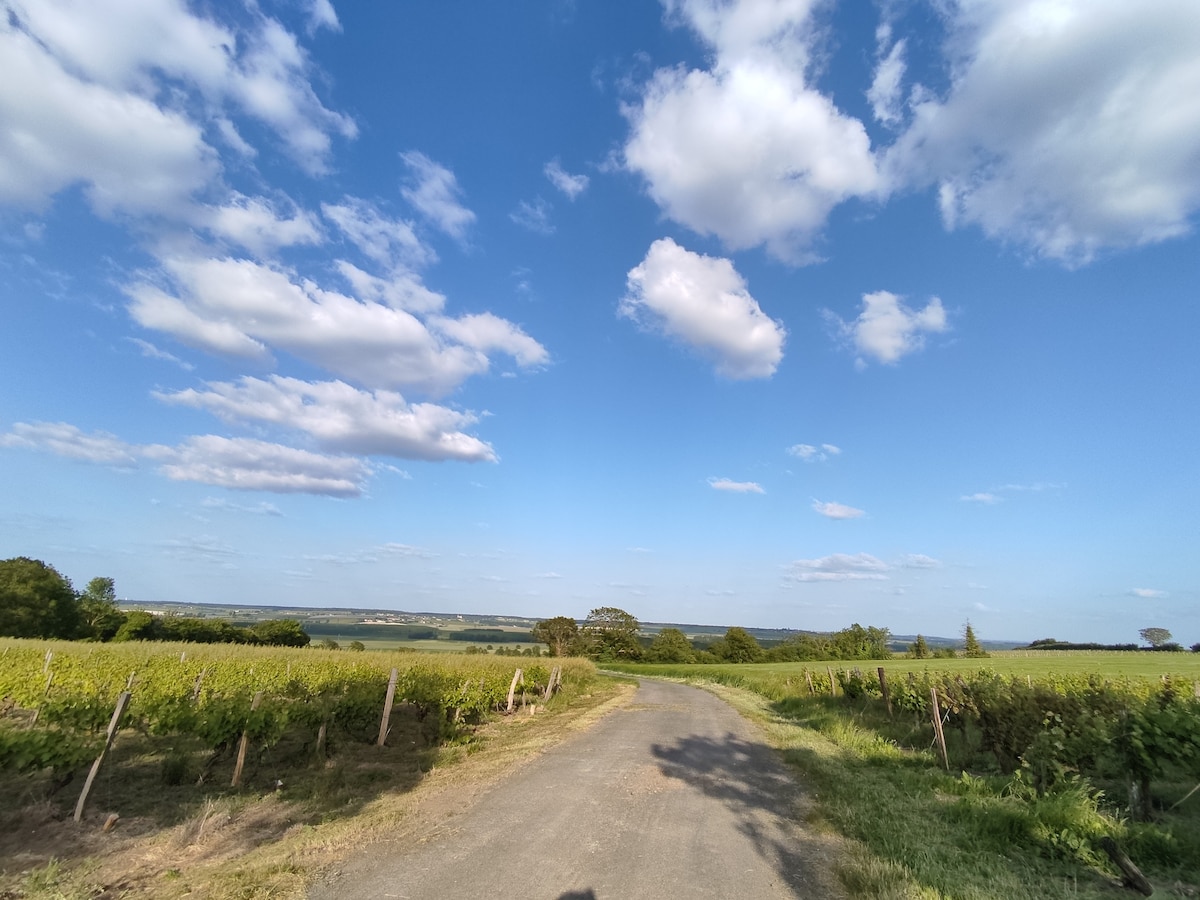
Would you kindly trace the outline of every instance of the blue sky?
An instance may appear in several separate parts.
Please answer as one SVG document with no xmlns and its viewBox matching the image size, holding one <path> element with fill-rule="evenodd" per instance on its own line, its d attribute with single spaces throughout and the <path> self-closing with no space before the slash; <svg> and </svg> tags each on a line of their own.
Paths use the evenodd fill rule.
<svg viewBox="0 0 1200 900">
<path fill-rule="evenodd" d="M 496 3 L 185 2 L 181 0 L 0 0 L 0 376 L 0 555 L 44 558 L 77 582 L 108 574 L 128 598 L 576 616 L 613 604 L 645 620 L 833 630 L 857 621 L 902 633 L 957 634 L 969 618 L 982 638 L 1136 641 L 1139 627 L 1166 626 L 1185 644 L 1200 640 L 1200 363 L 1197 358 L 1200 178 L 1200 5 L 1191 0 L 900 0 L 870 4 L 789 0 Z"/>
</svg>

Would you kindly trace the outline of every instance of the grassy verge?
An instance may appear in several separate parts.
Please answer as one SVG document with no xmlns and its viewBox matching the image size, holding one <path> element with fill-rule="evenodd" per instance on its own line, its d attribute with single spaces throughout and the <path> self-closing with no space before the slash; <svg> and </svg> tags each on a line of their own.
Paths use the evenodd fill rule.
<svg viewBox="0 0 1200 900">
<path fill-rule="evenodd" d="M 769 699 L 743 688 L 707 683 L 708 687 L 762 727 L 768 739 L 814 794 L 813 827 L 832 829 L 847 839 L 848 853 L 838 867 L 840 877 L 853 896 L 878 898 L 1042 900 L 1046 898 L 1108 898 L 1135 895 L 1117 885 L 1117 873 L 1094 845 L 1105 834 L 1115 837 L 1152 881 L 1159 896 L 1200 896 L 1200 793 L 1151 824 L 1133 825 L 1098 791 L 1080 781 L 1039 798 L 1022 779 L 985 773 L 946 772 L 923 742 L 925 729 L 915 723 L 889 720 L 873 708 L 825 699 Z M 1158 799 L 1165 804 L 1182 799 L 1191 785 L 1165 785 Z"/>
<path fill-rule="evenodd" d="M 537 713 L 497 718 L 480 726 L 468 741 L 448 746 L 423 748 L 415 741 L 406 744 L 394 728 L 387 748 L 345 742 L 327 762 L 296 763 L 287 747 L 272 747 L 252 761 L 262 773 L 282 759 L 293 759 L 271 790 L 262 777 L 248 779 L 261 788 L 239 792 L 214 785 L 198 793 L 193 785 L 171 785 L 180 750 L 167 751 L 148 737 L 130 733 L 119 737 L 94 794 L 94 812 L 80 826 L 71 821 L 71 809 L 79 787 L 78 779 L 66 787 L 52 783 L 48 774 L 19 777 L 0 773 L 0 793 L 8 799 L 0 816 L 0 898 L 38 900 L 88 898 L 211 898 L 215 900 L 304 897 L 308 885 L 343 859 L 382 837 L 419 839 L 506 774 L 632 697 L 633 685 L 616 679 L 596 677 L 571 684 Z M 117 826 L 105 832 L 105 792 L 120 802 Z"/>
</svg>

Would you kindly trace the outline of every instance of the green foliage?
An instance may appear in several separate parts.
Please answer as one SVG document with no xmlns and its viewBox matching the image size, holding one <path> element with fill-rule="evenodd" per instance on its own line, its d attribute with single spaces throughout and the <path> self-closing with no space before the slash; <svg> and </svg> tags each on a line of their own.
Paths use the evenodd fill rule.
<svg viewBox="0 0 1200 900">
<path fill-rule="evenodd" d="M 1149 644 L 1153 647 L 1158 648 L 1169 642 L 1172 636 L 1170 631 L 1164 628 L 1158 627 L 1148 627 L 1140 630 L 1139 634 L 1143 641 Z"/>
<path fill-rule="evenodd" d="M 907 654 L 910 658 L 919 659 L 924 659 L 930 657 L 930 649 L 922 634 L 918 634 L 915 641 L 910 646 Z"/>
<path fill-rule="evenodd" d="M 739 627 L 732 627 L 727 630 L 723 640 L 717 644 L 710 648 L 711 652 L 723 661 L 733 663 L 751 663 L 760 661 L 764 656 L 763 650 L 755 638 L 744 629 Z"/>
<path fill-rule="evenodd" d="M 310 637 L 303 629 L 298 621 L 287 619 L 277 619 L 258 622 L 248 627 L 249 642 L 274 646 L 304 647 L 309 645 Z"/>
<path fill-rule="evenodd" d="M 652 662 L 667 663 L 690 663 L 694 661 L 696 655 L 685 634 L 679 628 L 665 628 L 656 635 L 646 653 L 647 660 Z"/>
<path fill-rule="evenodd" d="M 17 637 L 74 638 L 81 632 L 82 622 L 78 601 L 70 581 L 44 562 L 23 557 L 0 561 L 0 635 Z"/>
<path fill-rule="evenodd" d="M 117 606 L 114 580 L 109 577 L 97 577 L 90 580 L 85 590 L 79 597 L 79 603 L 84 635 L 90 638 L 102 641 L 111 640 L 124 621 L 124 615 Z"/>
<path fill-rule="evenodd" d="M 826 635 L 799 634 L 791 637 L 766 652 L 766 659 L 773 662 L 794 662 L 824 660 L 856 660 L 889 659 L 893 656 L 889 646 L 890 634 L 887 628 L 863 627 L 856 623 L 848 628 Z"/>
<path fill-rule="evenodd" d="M 641 658 L 643 650 L 638 637 L 639 623 L 633 615 L 621 609 L 613 607 L 603 607 L 591 610 L 580 631 L 581 643 L 586 655 L 593 659 L 604 661 L 636 660 Z"/>
<path fill-rule="evenodd" d="M 577 647 L 579 639 L 579 628 L 574 619 L 563 616 L 558 616 L 537 623 L 531 631 L 532 639 L 538 642 L 548 644 L 550 656 L 557 657 L 571 655 Z"/>
<path fill-rule="evenodd" d="M 979 642 L 969 621 L 964 625 L 964 642 L 963 655 L 967 658 L 986 658 L 988 654 Z"/>
<path fill-rule="evenodd" d="M 361 652 L 366 650 L 365 645 L 360 641 L 356 640 L 349 642 L 347 649 L 351 651 Z"/>
</svg>

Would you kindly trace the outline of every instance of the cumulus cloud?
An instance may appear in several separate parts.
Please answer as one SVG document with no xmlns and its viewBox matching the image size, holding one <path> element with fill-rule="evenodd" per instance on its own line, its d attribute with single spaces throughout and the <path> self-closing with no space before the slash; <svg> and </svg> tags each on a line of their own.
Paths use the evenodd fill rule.
<svg viewBox="0 0 1200 900">
<path fill-rule="evenodd" d="M 131 316 L 142 326 L 169 333 L 183 342 L 214 353 L 271 363 L 273 346 L 372 387 L 411 387 L 434 394 L 444 393 L 471 376 L 489 370 L 489 351 L 512 354 L 521 366 L 540 365 L 549 359 L 545 349 L 516 326 L 488 313 L 460 318 L 434 317 L 429 326 L 407 310 L 369 299 L 360 300 L 294 277 L 279 268 L 244 259 L 217 259 L 180 255 L 163 258 L 162 267 L 175 289 L 170 292 L 147 280 L 128 286 Z M 343 268 L 343 275 L 357 271 Z"/>
<path fill-rule="evenodd" d="M 402 195 L 433 225 L 448 235 L 460 241 L 465 239 L 466 230 L 475 220 L 475 214 L 460 203 L 461 190 L 453 173 L 424 154 L 417 151 L 401 153 L 401 158 L 411 172 L 409 182 L 402 190 Z"/>
<path fill-rule="evenodd" d="M 865 365 L 867 359 L 886 364 L 895 364 L 903 357 L 923 348 L 926 334 L 945 332 L 948 328 L 945 311 L 939 298 L 933 297 L 923 310 L 908 308 L 899 296 L 885 290 L 863 295 L 863 310 L 854 322 L 845 322 L 832 313 L 825 314 L 843 338 L 850 342 L 857 352 L 859 365 Z"/>
<path fill-rule="evenodd" d="M 767 378 L 773 374 L 782 358 L 786 332 L 782 324 L 765 315 L 728 259 L 710 257 L 688 251 L 667 237 L 653 242 L 644 260 L 627 274 L 627 292 L 620 304 L 618 313 L 689 346 L 714 364 L 718 373 L 733 379 Z"/>
<path fill-rule="evenodd" d="M 765 494 L 765 490 L 758 483 L 752 482 L 738 482 L 725 478 L 710 477 L 708 480 L 709 485 L 715 490 L 738 493 L 750 493 Z"/>
<path fill-rule="evenodd" d="M 797 582 L 831 582 L 873 580 L 887 580 L 886 572 L 890 569 L 887 563 L 867 553 L 853 554 L 835 554 L 815 559 L 807 559 L 797 560 L 790 564 L 786 577 Z"/>
<path fill-rule="evenodd" d="M 121 468 L 138 468 L 144 459 L 156 463 L 160 473 L 173 480 L 195 482 L 238 490 L 251 490 L 284 493 L 310 493 L 341 497 L 354 497 L 361 494 L 371 470 L 365 461 L 351 457 L 323 455 L 260 440 L 209 435 L 191 436 L 177 446 L 129 444 L 107 433 L 85 433 L 68 423 L 16 423 L 8 434 L 0 435 L 0 445 L 47 452 L 73 459 Z"/>
<path fill-rule="evenodd" d="M 887 154 L 885 168 L 893 185 L 937 185 L 943 219 L 949 228 L 975 224 L 991 237 L 1024 245 L 1037 254 L 1072 264 L 1085 263 L 1103 248 L 1138 246 L 1188 232 L 1190 216 L 1200 207 L 1200 75 L 1200 4 L 1174 0 L 1134 4 L 1115 0 L 980 0 L 944 6 L 949 36 L 946 45 L 949 85 L 940 97 L 922 85 L 915 91 L 910 125 Z"/>
<path fill-rule="evenodd" d="M 707 0 L 675 0 L 668 4 L 669 19 L 690 28 L 712 51 L 710 69 L 665 68 L 657 70 L 641 92 L 640 101 L 624 108 L 631 132 L 623 151 L 624 166 L 645 178 L 649 195 L 671 219 L 700 233 L 715 235 L 733 250 L 764 244 L 775 257 L 798 263 L 812 258 L 811 245 L 834 207 L 848 198 L 874 194 L 880 182 L 863 123 L 845 114 L 810 85 L 813 50 L 819 32 L 811 19 L 812 3 L 806 0 L 771 3 L 737 2 L 717 4 Z"/>
<path fill-rule="evenodd" d="M 801 443 L 787 447 L 787 453 L 800 459 L 805 462 L 823 462 L 842 453 L 841 449 L 835 445 L 825 443 L 818 446 Z"/>
<path fill-rule="evenodd" d="M 234 243 L 260 256 L 268 255 L 282 247 L 318 244 L 323 236 L 315 219 L 310 213 L 298 209 L 291 203 L 286 213 L 281 212 L 271 200 L 261 197 L 250 197 L 234 192 L 222 206 L 206 207 L 195 218 L 220 239 Z"/>
<path fill-rule="evenodd" d="M 558 160 L 554 159 L 546 164 L 543 171 L 549 181 L 572 201 L 585 191 L 589 185 L 589 177 L 583 174 L 573 175 L 565 171 Z"/>
<path fill-rule="evenodd" d="M 898 565 L 903 568 L 930 569 L 941 568 L 942 564 L 939 560 L 924 554 L 907 554 L 899 560 Z"/>
<path fill-rule="evenodd" d="M 159 392 L 155 396 L 169 403 L 204 409 L 228 421 L 255 421 L 305 433 L 326 450 L 427 460 L 496 461 L 492 446 L 460 430 L 478 421 L 474 415 L 429 403 L 408 404 L 400 394 L 386 391 L 364 392 L 339 381 L 314 383 L 278 376 L 265 380 L 245 376 L 237 383 L 209 383 L 203 391 L 191 389 L 170 393 Z"/>
<path fill-rule="evenodd" d="M 836 502 L 824 502 L 814 499 L 811 507 L 821 515 L 831 519 L 842 520 L 858 518 L 865 515 L 866 511 Z"/>
<path fill-rule="evenodd" d="M 416 266 L 435 261 L 436 255 L 418 239 L 411 223 L 386 217 L 374 204 L 360 198 L 346 197 L 340 204 L 322 204 L 322 213 L 369 259 L 389 269 L 393 269 L 400 265 Z"/>
</svg>

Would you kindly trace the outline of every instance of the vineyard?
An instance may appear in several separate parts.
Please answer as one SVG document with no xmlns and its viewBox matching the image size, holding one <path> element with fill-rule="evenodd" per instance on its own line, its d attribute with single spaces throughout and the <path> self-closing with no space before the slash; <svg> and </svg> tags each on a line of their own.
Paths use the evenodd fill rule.
<svg viewBox="0 0 1200 900">
<path fill-rule="evenodd" d="M 828 751 L 793 753 L 804 771 L 819 786 L 827 814 L 899 872 L 896 877 L 911 888 L 914 882 L 959 896 L 963 866 L 978 868 L 981 846 L 1007 857 L 1029 852 L 1058 872 L 1090 871 L 1111 878 L 1122 878 L 1103 848 L 1116 840 L 1134 862 L 1181 885 L 1179 896 L 1196 896 L 1200 883 L 1200 681 L 1191 675 L 1108 676 L 1092 657 L 1091 672 L 1032 673 L 1036 660 L 961 660 L 952 672 L 896 659 L 882 667 L 840 668 L 845 665 L 615 666 L 625 671 L 712 682 L 751 691 L 767 700 L 773 721 L 795 723 Z M 927 842 L 943 832 L 946 845 L 932 855 Z M 1182 669 L 1193 670 L 1192 654 L 1178 655 Z M 907 824 L 888 828 L 891 819 Z M 987 877 L 1002 878 L 999 868 Z"/>
<path fill-rule="evenodd" d="M 157 644 L 94 645 L 74 643 L 9 640 L 0 642 L 0 769 L 12 772 L 53 772 L 63 784 L 104 749 L 108 726 L 157 742 L 175 758 L 176 778 L 218 781 L 217 767 L 230 759 L 240 742 L 259 753 L 286 744 L 308 759 L 329 754 L 336 743 L 386 743 L 390 725 L 405 726 L 407 743 L 430 747 L 463 739 L 488 714 L 517 704 L 542 703 L 559 683 L 590 678 L 591 664 L 576 660 L 562 661 L 562 666 L 522 665 L 523 660 L 478 656 L 330 652 L 321 650 Z M 129 695 L 115 723 L 114 711 L 125 693 Z"/>
</svg>

